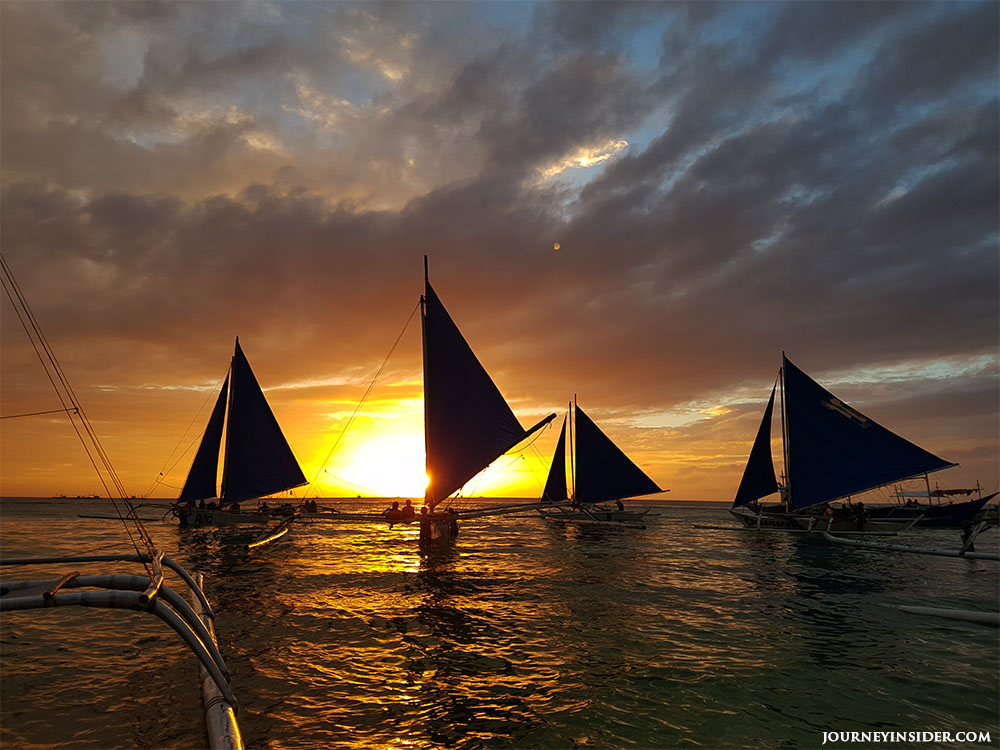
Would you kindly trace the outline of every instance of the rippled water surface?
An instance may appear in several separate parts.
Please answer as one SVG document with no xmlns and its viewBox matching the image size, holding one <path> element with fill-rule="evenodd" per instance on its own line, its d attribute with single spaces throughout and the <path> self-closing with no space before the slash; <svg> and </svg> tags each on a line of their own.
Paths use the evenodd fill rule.
<svg viewBox="0 0 1000 750">
<path fill-rule="evenodd" d="M 240 723 L 248 748 L 390 747 L 395 748 L 805 748 L 820 747 L 824 731 L 990 731 L 997 747 L 1000 646 L 995 628 L 902 613 L 897 604 L 998 610 L 998 563 L 863 551 L 774 534 L 695 528 L 730 523 L 720 505 L 659 503 L 646 530 L 552 526 L 536 518 L 491 518 L 466 522 L 451 550 L 421 557 L 414 528 L 357 524 L 301 528 L 277 543 L 248 553 L 239 547 L 253 534 L 214 529 L 181 530 L 169 523 L 147 524 L 157 543 L 189 568 L 204 572 L 220 642 L 241 704 Z M 196 660 L 158 619 L 139 614 L 66 608 L 4 615 L 0 635 L 0 743 L 5 748 L 205 747 Z M 2 501 L 0 551 L 5 558 L 31 554 L 93 553 L 129 549 L 117 522 L 77 518 L 85 501 Z M 957 531 L 924 531 L 908 536 L 914 545 L 957 547 Z M 66 565 L 31 569 L 31 577 L 68 573 Z M 980 549 L 998 547 L 995 529 L 980 541 Z M 343 510 L 372 510 L 359 502 L 337 504 Z M 27 573 L 3 568 L 4 579 Z"/>
</svg>

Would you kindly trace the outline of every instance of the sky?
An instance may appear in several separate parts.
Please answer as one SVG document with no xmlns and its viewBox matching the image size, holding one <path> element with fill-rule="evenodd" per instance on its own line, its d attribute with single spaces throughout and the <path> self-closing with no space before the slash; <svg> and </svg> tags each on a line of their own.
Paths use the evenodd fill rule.
<svg viewBox="0 0 1000 750">
<path fill-rule="evenodd" d="M 959 466 L 935 477 L 942 487 L 997 486 L 1000 449 L 1000 158 L 1000 5 L 993 2 L 588 3 L 476 2 L 4 2 L 0 4 L 0 237 L 4 255 L 130 493 L 176 497 L 238 337 L 298 460 L 318 495 L 422 495 L 422 398 L 419 318 L 410 318 L 422 291 L 425 253 L 435 289 L 523 425 L 565 408 L 574 393 L 587 412 L 675 500 L 732 500 L 783 353 L 858 411 Z M 12 496 L 103 492 L 64 415 L 0 421 L 0 494 Z M 9 416 L 59 407 L 6 298 L 0 316 L 0 413 Z M 529 446 L 505 457 L 466 487 L 466 494 L 538 496 L 558 433 L 559 419 Z"/>
</svg>

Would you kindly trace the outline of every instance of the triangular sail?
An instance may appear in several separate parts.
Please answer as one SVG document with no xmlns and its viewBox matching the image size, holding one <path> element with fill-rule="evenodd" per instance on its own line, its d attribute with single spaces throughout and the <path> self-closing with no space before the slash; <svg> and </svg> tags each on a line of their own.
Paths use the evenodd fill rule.
<svg viewBox="0 0 1000 750">
<path fill-rule="evenodd" d="M 957 465 L 944 460 L 888 430 L 833 396 L 784 357 L 784 371 L 789 487 L 789 497 L 794 508 L 802 508 L 842 498 L 898 481 Z"/>
<path fill-rule="evenodd" d="M 775 392 L 774 386 L 756 436 L 738 489 L 732 507 L 741 507 L 778 491 L 771 450 L 771 429 Z"/>
<path fill-rule="evenodd" d="M 565 465 L 566 453 L 565 448 L 567 419 L 564 420 L 541 499 L 542 502 L 556 503 L 565 500 L 568 496 L 566 478 L 566 469 Z"/>
<path fill-rule="evenodd" d="M 426 286 L 423 315 L 425 438 L 427 485 L 424 501 L 431 509 L 531 433 L 524 430 L 494 383 L 477 358 L 428 282 Z"/>
<path fill-rule="evenodd" d="M 216 484 L 219 452 L 221 443 L 229 385 L 229 375 L 227 374 L 198 449 L 180 495 L 180 501 L 192 501 L 216 497 Z"/>
<path fill-rule="evenodd" d="M 231 389 L 221 498 L 229 503 L 272 494 L 305 484 L 306 480 L 268 404 L 237 339 L 231 373 L 232 385 Z"/>
<path fill-rule="evenodd" d="M 578 406 L 576 412 L 576 455 L 577 459 L 576 478 L 576 499 L 583 503 L 594 503 L 660 492 L 660 488 L 610 440 Z"/>
</svg>

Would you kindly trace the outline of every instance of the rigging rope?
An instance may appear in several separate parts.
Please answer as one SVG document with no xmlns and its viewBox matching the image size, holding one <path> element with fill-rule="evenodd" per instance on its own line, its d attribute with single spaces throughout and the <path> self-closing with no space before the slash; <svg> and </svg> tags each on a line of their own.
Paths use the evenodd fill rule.
<svg viewBox="0 0 1000 750">
<path fill-rule="evenodd" d="M 170 463 L 181 444 L 190 432 L 192 427 L 207 405 L 219 391 L 222 383 L 231 370 L 231 364 L 223 376 L 210 392 L 175 445 L 171 453 L 165 461 L 163 466 L 147 491 L 144 497 L 150 497 L 155 488 L 160 484 L 175 489 L 182 489 L 166 483 L 162 478 L 169 475 L 177 465 L 187 454 L 198 439 L 198 433 L 172 463 Z"/>
<path fill-rule="evenodd" d="M 349 430 L 358 414 L 370 395 L 396 348 L 409 326 L 420 305 L 419 301 L 412 310 L 403 327 L 381 364 L 368 387 L 342 431 L 317 471 L 306 495 L 308 498 L 315 491 L 318 496 L 317 481 L 321 473 L 326 472 L 326 468 L 342 440 Z"/>
<path fill-rule="evenodd" d="M 141 542 L 151 560 L 155 554 L 155 546 L 138 517 L 135 509 L 107 454 L 55 355 L 53 350 L 18 285 L 4 256 L 0 252 L 0 282 L 28 339 L 39 361 L 86 453 L 113 505 L 137 554 L 143 554 L 139 547 Z M 123 513 L 108 485 L 109 480 L 132 515 Z M 154 574 L 149 564 L 143 563 L 148 575 L 153 578 Z M 129 521 L 134 525 L 138 541 L 130 528 Z M 81 428 L 86 435 L 81 434 Z M 98 465 L 99 461 L 104 471 Z"/>
<path fill-rule="evenodd" d="M 510 461 L 500 466 L 492 464 L 486 467 L 468 481 L 475 481 L 466 496 L 473 496 L 478 489 L 479 485 L 488 473 L 492 470 L 496 472 L 503 470 L 512 465 L 519 460 L 526 460 L 524 453 L 527 449 L 532 449 L 536 455 L 541 456 L 534 444 L 544 431 L 552 426 L 550 422 L 542 429 L 537 430 L 532 436 L 530 441 L 521 448 L 517 453 L 510 455 Z M 537 483 L 537 477 L 534 472 L 530 473 Z M 463 488 L 459 488 L 458 493 L 460 493 L 465 486 L 463 484 Z M 510 454 L 506 453 L 496 460 Z"/>
<path fill-rule="evenodd" d="M 71 412 L 75 413 L 75 409 L 69 408 L 64 408 L 60 409 L 56 409 L 12 415 L 0 416 L 0 420 L 7 419 L 11 419 L 28 417 L 60 413 L 67 413 Z"/>
</svg>

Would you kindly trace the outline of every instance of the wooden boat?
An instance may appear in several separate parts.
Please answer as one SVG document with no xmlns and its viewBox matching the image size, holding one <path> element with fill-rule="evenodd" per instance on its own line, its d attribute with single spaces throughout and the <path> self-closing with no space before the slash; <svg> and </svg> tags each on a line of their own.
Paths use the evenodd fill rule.
<svg viewBox="0 0 1000 750">
<path fill-rule="evenodd" d="M 610 439 L 600 429 L 576 403 L 575 397 L 562 427 L 541 499 L 548 507 L 537 510 L 546 521 L 606 525 L 627 525 L 645 528 L 644 522 L 651 508 L 626 510 L 620 500 L 664 491 L 650 478 Z M 567 434 L 570 442 L 569 460 L 572 493 L 568 491 L 566 479 L 566 450 Z"/>
<path fill-rule="evenodd" d="M 290 506 L 279 511 L 242 510 L 239 505 L 307 484 L 306 480 L 264 396 L 237 338 L 233 358 L 178 500 L 173 510 L 181 526 L 220 525 L 266 523 L 295 512 Z M 216 492 L 217 468 L 225 424 L 225 444 L 221 488 Z"/>
<path fill-rule="evenodd" d="M 961 528 L 966 525 L 975 522 L 998 493 L 983 495 L 981 487 L 965 489 L 932 489 L 928 487 L 923 490 L 898 490 L 895 494 L 896 503 L 887 505 L 873 506 L 869 511 L 870 517 L 874 519 L 900 520 L 916 518 L 916 527 L 939 528 Z"/>
<path fill-rule="evenodd" d="M 554 413 L 525 430 L 445 308 L 429 281 L 426 255 L 424 259 L 425 292 L 421 299 L 423 358 L 425 447 L 427 483 L 423 507 L 416 520 L 421 524 L 421 540 L 426 543 L 451 540 L 457 532 L 457 520 L 463 517 L 475 517 L 476 511 L 443 510 L 447 500 L 471 479 L 512 448 L 556 418 Z"/>
<path fill-rule="evenodd" d="M 862 502 L 850 503 L 853 495 L 955 466 L 886 429 L 825 390 L 783 355 L 783 363 L 767 404 L 730 512 L 748 528 L 822 532 L 889 532 L 907 529 L 916 519 L 873 519 Z M 781 385 L 781 420 L 785 483 L 777 482 L 771 451 L 771 427 L 776 389 Z M 758 501 L 778 492 L 778 504 L 764 507 Z M 829 505 L 837 501 L 845 501 L 838 507 Z"/>
<path fill-rule="evenodd" d="M 65 565 L 68 572 L 56 578 L 16 580 L 5 574 L 0 588 L 0 613 L 18 613 L 37 611 L 38 616 L 46 616 L 56 607 L 102 608 L 149 613 L 159 618 L 178 634 L 199 661 L 205 723 L 210 747 L 214 750 L 240 750 L 244 747 L 236 716 L 238 704 L 229 684 L 229 673 L 218 647 L 212 623 L 214 616 L 203 590 L 201 574 L 191 575 L 156 546 L 119 478 L 85 412 L 47 340 L 40 329 L 4 258 L 0 255 L 3 283 L 44 370 L 66 411 L 82 444 L 134 546 L 133 551 L 115 554 L 0 559 L 0 566 L 48 566 Z M 118 574 L 80 575 L 81 564 L 124 562 L 141 565 L 146 575 Z M 189 590 L 191 604 L 171 588 L 165 577 L 165 571 L 172 571 Z"/>
</svg>

